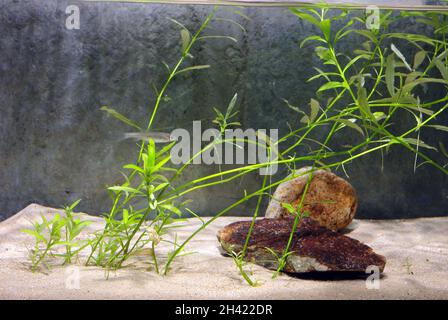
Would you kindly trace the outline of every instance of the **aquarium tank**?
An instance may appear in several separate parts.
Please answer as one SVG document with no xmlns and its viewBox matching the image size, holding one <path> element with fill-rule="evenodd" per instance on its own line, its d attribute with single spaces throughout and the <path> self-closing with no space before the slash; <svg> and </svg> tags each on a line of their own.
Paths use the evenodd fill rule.
<svg viewBox="0 0 448 320">
<path fill-rule="evenodd" d="M 0 299 L 448 299 L 448 233 L 448 1 L 398 0 L 382 1 L 154 0 L 114 1 L 2 0 L 0 15 L 1 36 L 0 43 L 0 260 Z M 253 307 L 205 309 L 181 305 L 170 306 L 175 315 L 241 314 Z M 253 306 L 254 313 L 264 317 L 273 313 L 270 303 Z"/>
</svg>

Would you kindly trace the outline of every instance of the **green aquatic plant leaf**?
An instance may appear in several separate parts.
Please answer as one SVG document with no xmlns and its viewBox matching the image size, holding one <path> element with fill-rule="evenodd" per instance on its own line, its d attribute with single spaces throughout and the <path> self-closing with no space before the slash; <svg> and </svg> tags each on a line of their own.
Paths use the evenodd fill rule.
<svg viewBox="0 0 448 320">
<path fill-rule="evenodd" d="M 425 148 L 430 149 L 437 151 L 437 148 L 434 147 L 425 143 L 425 142 L 419 139 L 411 138 L 403 138 L 404 141 L 410 144 Z"/>
<path fill-rule="evenodd" d="M 307 37 L 303 40 L 301 42 L 299 46 L 302 48 L 307 42 L 312 41 L 316 41 L 325 43 L 327 41 L 321 37 L 316 35 L 312 35 L 312 36 Z"/>
<path fill-rule="evenodd" d="M 321 21 L 319 27 L 322 31 L 324 35 L 327 42 L 330 42 L 331 34 L 331 20 L 329 19 L 325 19 Z"/>
<path fill-rule="evenodd" d="M 371 58 L 370 54 L 361 54 L 350 60 L 350 61 L 345 67 L 343 71 L 344 73 L 348 70 L 358 61 L 362 59 L 370 60 L 369 59 Z"/>
<path fill-rule="evenodd" d="M 369 119 L 375 119 L 371 111 L 367 96 L 367 91 L 359 82 L 358 87 L 358 104 L 361 111 L 361 114 L 365 117 Z"/>
<path fill-rule="evenodd" d="M 195 66 L 187 67 L 183 69 L 182 69 L 175 73 L 177 75 L 186 72 L 197 70 L 201 70 L 210 68 L 210 65 L 197 65 Z"/>
<path fill-rule="evenodd" d="M 174 213 L 179 216 L 183 215 L 182 214 L 181 210 L 175 206 L 170 204 L 164 204 L 159 206 L 162 208 L 168 210 Z"/>
<path fill-rule="evenodd" d="M 168 20 L 169 20 L 181 27 L 183 29 L 189 32 L 185 25 L 176 20 L 172 18 L 168 18 Z"/>
<path fill-rule="evenodd" d="M 45 243 L 47 242 L 47 241 L 42 234 L 35 230 L 29 229 L 22 229 L 21 232 L 26 233 L 33 236 L 37 239 Z"/>
<path fill-rule="evenodd" d="M 231 19 L 223 18 L 214 18 L 215 22 L 216 21 L 228 22 L 236 26 L 240 29 L 245 33 L 247 32 L 243 25 L 242 25 L 236 21 Z"/>
<path fill-rule="evenodd" d="M 233 112 L 234 107 L 235 107 L 238 96 L 238 95 L 239 94 L 235 93 L 228 105 L 226 112 L 226 117 L 227 119 L 233 116 L 232 114 Z"/>
<path fill-rule="evenodd" d="M 326 91 L 332 89 L 341 88 L 345 88 L 345 83 L 341 82 L 331 81 L 332 82 L 328 82 L 320 87 L 317 92 L 321 92 Z"/>
<path fill-rule="evenodd" d="M 288 108 L 289 108 L 294 111 L 298 113 L 306 116 L 306 113 L 305 112 L 301 110 L 297 107 L 289 103 L 289 101 L 285 99 L 281 99 L 284 101 Z"/>
<path fill-rule="evenodd" d="M 113 109 L 106 107 L 108 106 L 104 106 L 99 109 L 106 112 L 114 117 L 124 123 L 141 131 L 142 131 L 142 128 L 136 123 L 120 113 Z"/>
<path fill-rule="evenodd" d="M 385 75 L 387 88 L 390 95 L 390 96 L 394 96 L 395 94 L 395 87 L 394 83 L 395 79 L 395 61 L 394 56 L 395 55 L 391 54 L 387 57 L 386 68 L 386 73 Z"/>
<path fill-rule="evenodd" d="M 191 40 L 191 36 L 189 31 L 187 29 L 183 29 L 180 31 L 181 35 L 182 47 L 182 51 L 185 55 L 187 49 L 189 45 Z"/>
<path fill-rule="evenodd" d="M 419 42 L 425 43 L 432 46 L 434 46 L 440 41 L 431 38 L 427 36 L 420 34 L 416 34 L 396 33 L 390 33 L 386 35 L 389 38 L 400 39 L 409 41 L 410 43 L 415 44 Z M 420 46 L 417 47 L 421 48 Z"/>
<path fill-rule="evenodd" d="M 448 126 L 440 125 L 427 125 L 427 127 L 433 128 L 438 130 L 448 132 Z"/>
<path fill-rule="evenodd" d="M 339 122 L 343 125 L 342 127 L 346 126 L 355 130 L 361 134 L 363 136 L 365 135 L 364 132 L 360 126 L 355 123 L 356 119 L 338 119 L 337 122 Z"/>
<path fill-rule="evenodd" d="M 374 112 L 373 115 L 376 121 L 378 121 L 382 120 L 386 118 L 386 114 L 383 112 Z"/>
<path fill-rule="evenodd" d="M 367 38 L 374 43 L 377 44 L 378 42 L 377 38 L 373 32 L 369 30 L 352 30 L 357 34 L 358 34 Z"/>
<path fill-rule="evenodd" d="M 443 79 L 448 81 L 448 68 L 446 64 L 440 59 L 439 58 L 435 58 L 433 61 L 434 65 L 436 66 L 443 78 Z"/>
<path fill-rule="evenodd" d="M 329 64 L 334 65 L 335 63 L 334 58 L 332 54 L 330 49 L 320 46 L 319 46 L 315 48 L 315 52 L 318 56 L 320 59 L 324 61 L 324 64 Z"/>
<path fill-rule="evenodd" d="M 439 145 L 440 151 L 442 154 L 443 155 L 448 159 L 448 153 L 447 149 L 446 149 L 444 144 L 441 142 L 439 142 Z"/>
<path fill-rule="evenodd" d="M 120 192 L 124 192 L 134 194 L 138 194 L 143 195 L 145 194 L 141 191 L 137 189 L 131 187 L 121 186 L 114 186 L 112 187 L 108 187 L 108 190 Z"/>
<path fill-rule="evenodd" d="M 416 53 L 414 57 L 413 69 L 416 70 L 424 61 L 426 57 L 426 51 L 422 50 Z"/>
<path fill-rule="evenodd" d="M 391 46 L 392 51 L 396 54 L 398 58 L 402 61 L 407 69 L 412 72 L 414 70 L 411 67 L 408 63 L 405 57 L 397 47 L 392 43 Z"/>
<path fill-rule="evenodd" d="M 141 173 L 144 173 L 144 170 L 138 166 L 137 166 L 133 164 L 126 164 L 128 165 L 124 165 L 123 168 L 126 169 L 134 170 Z"/>
<path fill-rule="evenodd" d="M 208 36 L 202 36 L 197 39 L 197 40 L 212 39 L 224 39 L 229 40 L 235 43 L 239 42 L 238 41 L 235 37 L 229 36 L 228 36 L 210 35 Z"/>
<path fill-rule="evenodd" d="M 178 141 L 174 141 L 165 146 L 156 153 L 156 158 L 158 158 L 162 156 L 166 153 L 169 152 L 172 148 L 177 142 Z"/>
<path fill-rule="evenodd" d="M 310 82 L 314 80 L 318 79 L 322 77 L 324 77 L 328 82 L 331 81 L 330 77 L 333 76 L 339 76 L 339 74 L 335 72 L 325 72 L 322 70 L 316 67 L 312 67 L 318 72 L 318 74 L 308 79 L 307 82 Z"/>
<path fill-rule="evenodd" d="M 296 8 L 290 8 L 290 11 L 300 18 L 301 19 L 302 19 L 309 22 L 314 25 L 320 29 L 321 29 L 321 25 L 320 21 L 310 14 L 307 13 Z"/>
<path fill-rule="evenodd" d="M 435 78 L 419 78 L 414 81 L 407 83 L 401 88 L 402 94 L 408 94 L 417 86 L 429 83 L 436 83 L 448 85 L 448 80 L 441 79 Z"/>
<path fill-rule="evenodd" d="M 318 101 L 312 98 L 310 102 L 310 107 L 311 111 L 310 113 L 309 120 L 310 122 L 314 122 L 319 113 L 320 107 L 320 105 Z"/>
</svg>

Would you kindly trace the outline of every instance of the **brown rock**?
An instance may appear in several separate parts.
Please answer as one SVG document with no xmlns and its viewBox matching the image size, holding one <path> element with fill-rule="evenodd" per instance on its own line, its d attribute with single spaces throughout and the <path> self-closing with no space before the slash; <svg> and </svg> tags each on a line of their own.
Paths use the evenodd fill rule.
<svg viewBox="0 0 448 320">
<path fill-rule="evenodd" d="M 317 221 L 323 226 L 335 231 L 339 230 L 347 226 L 354 218 L 357 207 L 356 191 L 347 181 L 328 171 L 324 170 L 318 170 L 313 173 L 313 177 L 304 200 L 303 212 L 309 212 L 311 217 Z M 295 207 L 299 204 L 307 182 L 310 173 L 311 167 L 305 167 L 295 172 L 298 177 L 280 184 L 276 190 L 266 212 L 265 217 L 270 218 L 280 218 L 290 215 L 288 211 L 282 207 L 281 203 L 290 203 Z"/>
<path fill-rule="evenodd" d="M 303 218 L 297 226 L 290 249 L 293 253 L 288 256 L 284 272 L 299 273 L 315 271 L 324 271 L 365 272 L 369 266 L 377 266 L 382 273 L 384 269 L 386 261 L 384 257 L 377 254 L 368 246 L 358 241 L 320 226 L 317 222 L 310 218 Z M 262 219 L 256 221 L 249 242 L 245 259 L 270 269 L 276 270 L 278 266 L 278 260 L 267 248 L 271 249 L 280 257 L 287 244 L 295 218 L 285 218 L 281 219 Z M 226 252 L 240 252 L 244 245 L 251 221 L 243 221 L 230 224 L 218 232 L 218 239 Z"/>
</svg>

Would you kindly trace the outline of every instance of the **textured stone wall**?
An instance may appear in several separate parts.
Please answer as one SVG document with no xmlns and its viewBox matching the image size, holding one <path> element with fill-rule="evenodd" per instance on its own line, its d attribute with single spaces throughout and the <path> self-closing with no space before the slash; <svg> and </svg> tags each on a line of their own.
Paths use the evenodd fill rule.
<svg viewBox="0 0 448 320">
<path fill-rule="evenodd" d="M 30 1 L 2 0 L 0 6 L 0 218 L 5 218 L 32 202 L 58 207 L 82 197 L 80 209 L 92 213 L 102 213 L 111 204 L 104 187 L 121 182 L 120 167 L 133 159 L 136 153 L 134 144 L 119 137 L 130 129 L 98 110 L 105 104 L 144 124 L 154 102 L 153 86 L 160 87 L 166 76 L 161 60 L 172 65 L 180 55 L 179 28 L 167 18 L 174 18 L 195 31 L 212 8 L 206 6 L 149 5 L 124 3 L 86 3 L 50 0 Z M 207 31 L 208 35 L 230 35 L 238 39 L 237 44 L 221 38 L 204 41 L 192 51 L 194 64 L 211 64 L 211 69 L 182 75 L 171 84 L 153 129 L 167 131 L 180 127 L 190 129 L 194 120 L 203 120 L 203 127 L 209 127 L 214 116 L 211 106 L 224 108 L 234 93 L 238 92 L 239 119 L 246 128 L 278 128 L 284 133 L 287 129 L 286 122 L 297 123 L 297 116 L 283 104 L 282 97 L 302 107 L 314 96 L 315 84 L 305 83 L 318 63 L 311 48 L 299 49 L 298 42 L 316 31 L 311 26 L 299 21 L 284 8 L 239 8 L 250 20 L 234 13 L 229 8 L 219 10 L 218 16 L 236 21 L 245 27 L 245 32 L 236 25 L 223 21 L 215 21 Z M 347 167 L 351 183 L 357 188 L 360 199 L 359 218 L 399 218 L 448 214 L 448 178 L 432 167 L 422 167 L 414 173 L 412 156 L 400 148 L 385 156 L 381 171 L 381 157 L 377 155 L 356 162 Z M 191 194 L 193 209 L 204 215 L 212 215 L 260 184 L 260 176 L 252 176 L 233 183 Z M 81 11 L 81 30 L 67 30 L 65 26 L 67 4 L 78 4 Z M 216 167 L 197 165 L 184 174 L 185 179 L 216 171 Z M 249 202 L 229 214 L 251 215 L 254 202 Z M 447 141 L 447 134 L 424 137 L 430 142 Z M 360 44 L 353 40 L 345 45 L 347 53 Z M 412 25 L 397 25 L 397 30 L 412 29 Z"/>
</svg>

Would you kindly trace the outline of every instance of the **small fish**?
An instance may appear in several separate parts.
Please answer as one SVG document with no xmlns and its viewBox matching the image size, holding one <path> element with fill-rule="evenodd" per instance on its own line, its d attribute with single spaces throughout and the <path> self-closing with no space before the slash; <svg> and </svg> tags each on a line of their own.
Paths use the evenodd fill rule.
<svg viewBox="0 0 448 320">
<path fill-rule="evenodd" d="M 177 139 L 169 133 L 163 132 L 134 132 L 130 133 L 125 133 L 124 135 L 124 139 L 133 139 L 138 140 L 149 141 L 150 139 L 154 140 L 155 143 L 168 143 L 174 141 L 178 140 Z"/>
</svg>

